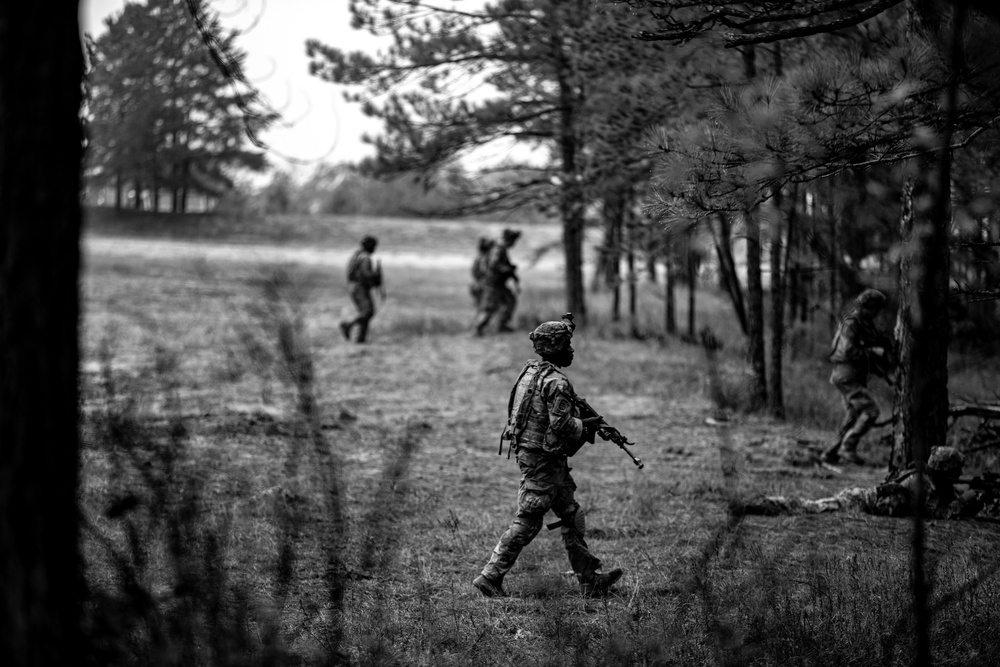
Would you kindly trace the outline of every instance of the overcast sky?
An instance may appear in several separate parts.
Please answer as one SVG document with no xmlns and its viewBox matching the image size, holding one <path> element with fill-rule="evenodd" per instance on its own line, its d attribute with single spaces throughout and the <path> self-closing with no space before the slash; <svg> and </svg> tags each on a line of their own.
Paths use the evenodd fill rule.
<svg viewBox="0 0 1000 667">
<path fill-rule="evenodd" d="M 308 74 L 308 60 L 305 54 L 305 40 L 314 38 L 332 46 L 349 49 L 377 50 L 377 44 L 368 33 L 352 30 L 349 23 L 348 0 L 212 0 L 211 5 L 219 13 L 225 26 L 242 31 L 239 46 L 247 52 L 246 73 L 285 119 L 262 137 L 272 147 L 271 162 L 280 169 L 290 166 L 281 156 L 313 162 L 352 162 L 372 153 L 371 148 L 360 141 L 361 132 L 378 133 L 379 125 L 359 112 L 356 105 L 346 103 L 337 87 Z M 81 4 L 81 29 L 97 36 L 104 31 L 104 18 L 121 12 L 126 0 L 84 0 Z M 305 168 L 311 171 L 312 163 Z"/>
</svg>

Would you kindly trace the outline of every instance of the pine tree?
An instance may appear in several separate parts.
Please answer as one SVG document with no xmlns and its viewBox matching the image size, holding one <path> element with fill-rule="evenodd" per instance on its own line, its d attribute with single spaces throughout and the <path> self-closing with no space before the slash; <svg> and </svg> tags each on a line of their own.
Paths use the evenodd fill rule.
<svg viewBox="0 0 1000 667">
<path fill-rule="evenodd" d="M 93 44 L 91 51 L 89 122 L 90 149 L 88 175 L 92 185 L 133 183 L 138 207 L 142 191 L 149 192 L 155 208 L 162 188 L 171 193 L 173 211 L 185 211 L 189 191 L 218 195 L 232 188 L 231 168 L 262 170 L 266 164 L 263 152 L 248 147 L 245 132 L 256 133 L 275 120 L 275 114 L 263 113 L 252 118 L 253 127 L 245 127 L 244 107 L 258 99 L 255 92 L 226 75 L 205 44 L 206 35 L 216 41 L 221 50 L 241 62 L 244 55 L 234 46 L 238 33 L 224 31 L 216 15 L 208 11 L 204 1 L 148 0 L 145 4 L 127 3 L 122 12 L 106 20 L 107 30 Z M 200 27 L 191 12 L 206 20 Z"/>
</svg>

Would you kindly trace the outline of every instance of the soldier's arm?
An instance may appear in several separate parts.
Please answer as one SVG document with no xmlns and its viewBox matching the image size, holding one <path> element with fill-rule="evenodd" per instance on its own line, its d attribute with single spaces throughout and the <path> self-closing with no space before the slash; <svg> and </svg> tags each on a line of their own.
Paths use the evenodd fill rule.
<svg viewBox="0 0 1000 667">
<path fill-rule="evenodd" d="M 577 416 L 572 391 L 565 380 L 559 379 L 543 384 L 543 398 L 547 407 L 549 419 L 549 429 L 546 437 L 553 443 L 558 440 L 569 441 L 577 441 L 582 438 L 584 431 L 583 421 Z"/>
</svg>

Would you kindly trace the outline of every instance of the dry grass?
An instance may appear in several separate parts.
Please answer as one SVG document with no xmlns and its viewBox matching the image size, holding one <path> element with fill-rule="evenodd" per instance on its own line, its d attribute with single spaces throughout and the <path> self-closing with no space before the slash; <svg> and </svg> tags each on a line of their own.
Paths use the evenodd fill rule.
<svg viewBox="0 0 1000 667">
<path fill-rule="evenodd" d="M 137 260 L 91 255 L 85 278 L 85 439 L 82 506 L 89 525 L 86 541 L 95 659 L 104 664 L 613 665 L 911 665 L 908 521 L 853 514 L 778 518 L 744 517 L 731 513 L 732 500 L 757 492 L 820 496 L 882 477 L 876 468 L 849 469 L 843 474 L 786 464 L 787 452 L 830 437 L 824 421 L 781 424 L 736 412 L 725 426 L 711 425 L 706 360 L 700 349 L 674 340 L 633 340 L 606 321 L 607 297 L 595 296 L 589 326 L 576 337 L 577 361 L 568 371 L 578 390 L 635 442 L 647 468 L 638 472 L 618 449 L 604 444 L 586 448 L 572 460 L 594 552 L 627 572 L 613 597 L 586 601 L 577 593 L 559 540 L 546 531 L 525 551 L 507 582 L 513 598 L 486 601 L 469 585 L 512 516 L 517 466 L 495 453 L 510 381 L 531 351 L 524 333 L 473 339 L 464 268 L 393 265 L 385 243 L 391 295 L 374 322 L 370 346 L 347 345 L 334 326 L 346 302 L 340 268 L 251 261 L 207 262 L 175 257 Z M 935 664 L 992 665 L 1000 645 L 1000 589 L 995 524 L 932 521 L 927 527 L 936 612 L 932 640 Z M 517 324 L 523 329 L 562 313 L 558 273 L 541 266 L 527 271 Z M 720 369 L 735 384 L 741 374 L 738 343 L 717 297 L 705 294 L 699 323 L 712 324 L 725 343 Z M 835 396 L 812 361 L 789 374 L 789 395 L 804 404 Z M 451 226 L 409 238 L 411 252 L 427 252 L 454 242 Z M 553 230 L 531 228 L 514 254 L 548 243 Z M 391 240 L 403 223 L 366 221 L 366 226 Z M 645 303 L 657 300 L 654 286 L 643 285 Z"/>
</svg>

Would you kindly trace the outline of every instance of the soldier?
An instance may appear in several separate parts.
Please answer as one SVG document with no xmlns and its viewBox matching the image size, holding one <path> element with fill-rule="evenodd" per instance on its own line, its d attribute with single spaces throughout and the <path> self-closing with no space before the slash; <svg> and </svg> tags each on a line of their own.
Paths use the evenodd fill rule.
<svg viewBox="0 0 1000 667">
<path fill-rule="evenodd" d="M 366 234 L 361 240 L 360 247 L 349 260 L 347 268 L 347 275 L 349 294 L 356 310 L 356 315 L 354 319 L 340 322 L 339 327 L 345 339 L 350 340 L 353 327 L 357 324 L 358 332 L 355 342 L 362 343 L 366 341 L 369 323 L 374 315 L 375 309 L 371 291 L 382 286 L 382 277 L 381 268 L 373 263 L 372 258 L 378 243 L 375 237 Z"/>
<path fill-rule="evenodd" d="M 478 252 L 472 266 L 472 275 L 473 281 L 470 287 L 470 294 L 472 295 L 477 312 L 478 312 L 481 306 L 483 294 L 488 273 L 488 264 L 490 251 L 495 244 L 495 241 L 486 237 L 480 237 L 478 244 Z"/>
<path fill-rule="evenodd" d="M 522 475 L 518 491 L 516 515 L 511 525 L 501 537 L 482 573 L 472 583 L 485 597 L 503 597 L 507 595 L 502 585 L 504 577 L 513 566 L 522 549 L 528 545 L 541 529 L 545 513 L 550 509 L 560 518 L 561 534 L 570 562 L 584 596 L 602 596 L 622 575 L 621 568 L 601 573 L 602 562 L 590 552 L 585 540 L 585 523 L 583 511 L 574 498 L 575 483 L 570 475 L 568 461 L 601 424 L 601 417 L 579 418 L 573 386 L 559 369 L 570 366 L 574 357 L 571 339 L 574 329 L 572 315 L 566 314 L 561 321 L 544 322 L 529 335 L 535 351 L 542 358 L 529 360 L 522 370 L 511 392 L 508 407 L 508 421 L 501 438 L 501 454 L 504 440 L 508 442 L 508 458 L 512 448 Z"/>
<path fill-rule="evenodd" d="M 891 475 L 882 483 L 873 487 L 853 487 L 845 489 L 832 497 L 813 500 L 778 496 L 758 497 L 744 504 L 746 514 L 779 515 L 810 513 L 822 513 L 843 510 L 854 510 L 874 515 L 900 517 L 913 515 L 917 493 L 917 473 L 915 463 Z M 925 465 L 924 488 L 924 517 L 941 519 L 972 518 L 984 510 L 992 494 L 985 489 L 975 489 L 969 486 L 969 481 L 960 479 L 965 457 L 955 448 L 948 446 L 934 447 Z M 959 486 L 968 486 L 960 493 Z"/>
<path fill-rule="evenodd" d="M 516 291 L 520 290 L 516 267 L 509 259 L 508 251 L 517 241 L 521 234 L 518 230 L 506 229 L 502 233 L 500 242 L 493 245 L 488 255 L 486 279 L 475 330 L 476 336 L 481 336 L 494 314 L 498 314 L 498 331 L 507 332 L 514 330 L 509 326 L 517 300 L 516 294 L 508 286 L 508 281 L 514 280 Z"/>
<path fill-rule="evenodd" d="M 879 409 L 867 386 L 869 374 L 885 377 L 890 373 L 894 364 L 892 343 L 890 339 L 876 328 L 874 321 L 886 304 L 886 296 L 876 289 L 867 289 L 858 296 L 851 310 L 839 323 L 831 347 L 829 359 L 834 365 L 830 381 L 841 394 L 846 414 L 839 428 L 837 441 L 824 452 L 823 458 L 826 463 L 837 463 L 842 455 L 849 462 L 862 465 L 864 460 L 857 454 L 857 447 L 861 439 L 873 426 L 879 415 Z"/>
</svg>

